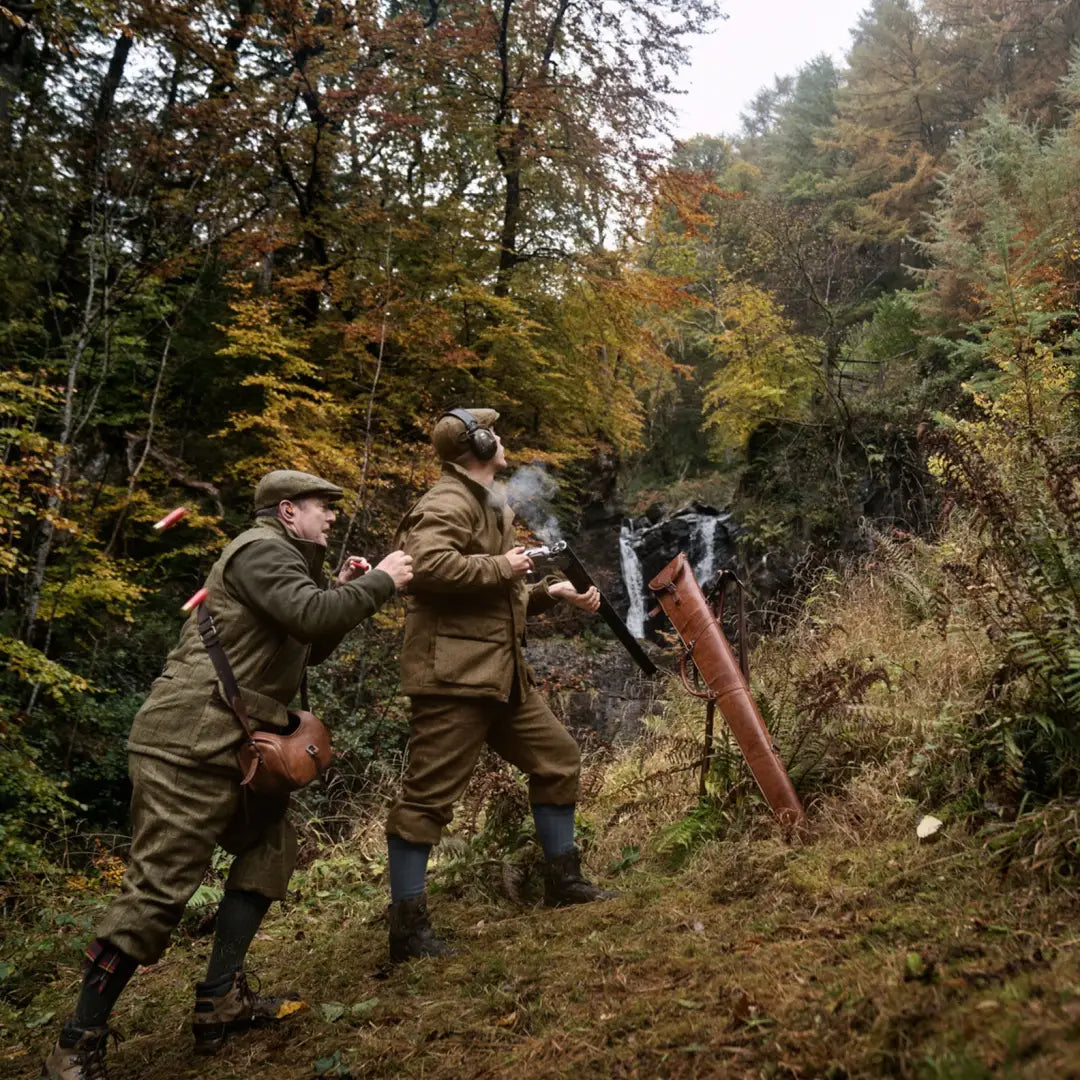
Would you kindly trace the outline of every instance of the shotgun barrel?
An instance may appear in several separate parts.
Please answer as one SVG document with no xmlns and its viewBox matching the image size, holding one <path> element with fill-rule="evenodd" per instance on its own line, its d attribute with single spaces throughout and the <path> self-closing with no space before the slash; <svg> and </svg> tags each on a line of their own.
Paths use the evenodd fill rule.
<svg viewBox="0 0 1080 1080">
<path fill-rule="evenodd" d="M 553 544 L 525 550 L 525 554 L 538 564 L 550 563 L 559 566 L 579 593 L 595 586 L 593 579 L 572 549 L 563 540 Z M 658 670 L 638 641 L 630 632 L 625 623 L 601 592 L 599 613 L 633 659 L 647 675 L 654 675 Z"/>
</svg>

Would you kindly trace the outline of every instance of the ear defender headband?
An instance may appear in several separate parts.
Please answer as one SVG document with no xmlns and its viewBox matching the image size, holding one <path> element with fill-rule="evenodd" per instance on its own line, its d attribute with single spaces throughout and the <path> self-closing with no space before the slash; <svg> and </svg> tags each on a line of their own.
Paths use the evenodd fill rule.
<svg viewBox="0 0 1080 1080">
<path fill-rule="evenodd" d="M 463 442 L 467 443 L 469 449 L 478 460 L 487 461 L 493 458 L 497 452 L 498 446 L 496 437 L 490 428 L 481 426 L 471 412 L 462 408 L 454 408 L 446 411 L 442 416 L 451 416 L 458 419 L 464 424 L 466 429 L 460 437 Z"/>
</svg>

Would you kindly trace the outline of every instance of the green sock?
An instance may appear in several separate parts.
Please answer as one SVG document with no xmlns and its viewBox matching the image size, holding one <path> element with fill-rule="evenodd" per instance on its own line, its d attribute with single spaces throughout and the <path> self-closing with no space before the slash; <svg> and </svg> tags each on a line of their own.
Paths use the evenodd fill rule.
<svg viewBox="0 0 1080 1080">
<path fill-rule="evenodd" d="M 245 890 L 226 890 L 217 913 L 214 943 L 205 979 L 206 983 L 218 983 L 236 971 L 242 969 L 248 949 L 272 901 L 267 897 L 257 892 Z"/>
</svg>

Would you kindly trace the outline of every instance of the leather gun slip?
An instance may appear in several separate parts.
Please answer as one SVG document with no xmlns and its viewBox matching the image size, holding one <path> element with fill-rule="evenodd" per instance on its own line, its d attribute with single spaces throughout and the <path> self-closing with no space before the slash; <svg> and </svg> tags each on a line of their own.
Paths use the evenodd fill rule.
<svg viewBox="0 0 1080 1080">
<path fill-rule="evenodd" d="M 675 628 L 731 730 L 765 799 L 780 821 L 788 825 L 804 818 L 803 808 L 748 687 L 733 651 L 695 579 L 685 554 L 680 552 L 648 585 Z"/>
</svg>

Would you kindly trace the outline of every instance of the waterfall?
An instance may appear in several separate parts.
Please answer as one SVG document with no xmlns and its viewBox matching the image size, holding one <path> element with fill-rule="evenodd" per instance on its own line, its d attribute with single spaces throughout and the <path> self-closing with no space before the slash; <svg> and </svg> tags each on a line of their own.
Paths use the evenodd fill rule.
<svg viewBox="0 0 1080 1080">
<path fill-rule="evenodd" d="M 636 638 L 643 638 L 645 618 L 644 584 L 641 565 L 634 547 L 632 532 L 628 523 L 624 523 L 620 529 L 619 548 L 620 564 L 623 580 L 629 601 L 629 605 L 625 621 L 630 632 Z"/>
<path fill-rule="evenodd" d="M 695 571 L 695 576 L 699 584 L 704 588 L 711 583 L 715 570 L 715 548 L 717 531 L 726 515 L 702 515 L 697 518 L 696 522 L 697 528 L 703 547 L 703 551 Z"/>
<path fill-rule="evenodd" d="M 656 522 L 624 520 L 619 532 L 619 559 L 623 583 L 629 601 L 625 622 L 635 638 L 644 638 L 648 620 L 646 614 L 650 599 L 646 591 L 645 582 L 679 552 L 685 552 L 698 582 L 704 588 L 710 584 L 717 570 L 729 560 L 734 549 L 728 534 L 732 518 L 730 513 L 715 511 L 712 507 L 690 504 L 666 518 Z"/>
</svg>

